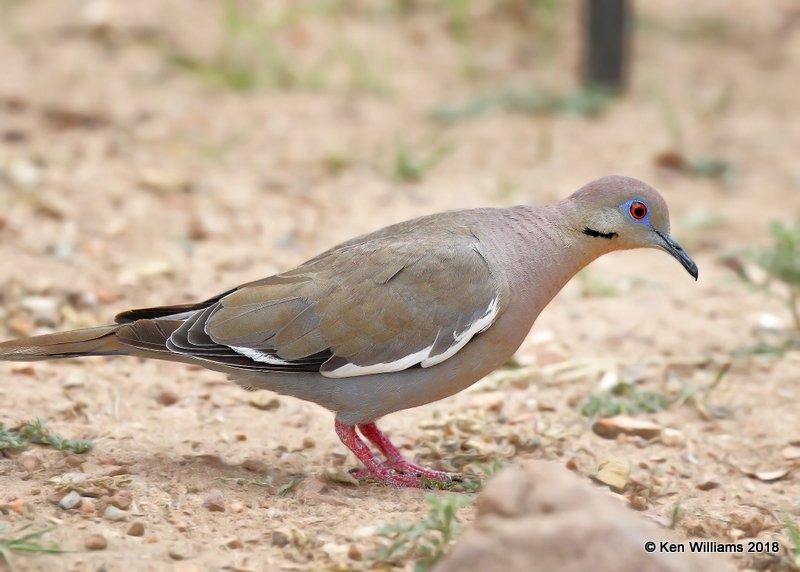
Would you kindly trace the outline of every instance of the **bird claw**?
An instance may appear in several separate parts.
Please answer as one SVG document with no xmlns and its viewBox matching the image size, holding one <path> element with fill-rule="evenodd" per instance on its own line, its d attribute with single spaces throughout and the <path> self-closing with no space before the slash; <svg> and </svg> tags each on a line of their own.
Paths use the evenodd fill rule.
<svg viewBox="0 0 800 572">
<path fill-rule="evenodd" d="M 425 468 L 412 463 L 408 462 L 401 464 L 380 463 L 377 470 L 363 469 L 350 469 L 349 474 L 358 481 L 375 480 L 391 486 L 403 486 L 417 488 L 437 488 L 436 484 L 460 483 L 463 479 L 458 475 Z"/>
</svg>

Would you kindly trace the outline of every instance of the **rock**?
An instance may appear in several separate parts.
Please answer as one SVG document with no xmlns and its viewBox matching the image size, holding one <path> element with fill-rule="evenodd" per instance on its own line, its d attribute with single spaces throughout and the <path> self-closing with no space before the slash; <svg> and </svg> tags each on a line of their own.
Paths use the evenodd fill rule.
<svg viewBox="0 0 800 572">
<path fill-rule="evenodd" d="M 81 501 L 81 497 L 79 493 L 73 490 L 64 496 L 58 503 L 61 508 L 65 510 L 69 510 L 74 508 L 78 506 Z"/>
<path fill-rule="evenodd" d="M 20 364 L 13 364 L 10 369 L 12 374 L 31 376 L 35 375 L 36 371 L 35 367 L 33 365 L 25 363 Z"/>
<path fill-rule="evenodd" d="M 245 507 L 243 504 L 237 501 L 235 501 L 230 504 L 230 512 L 234 513 L 235 514 L 241 513 L 244 511 Z"/>
<path fill-rule="evenodd" d="M 661 554 L 658 549 L 660 541 L 672 541 L 667 531 L 659 529 L 602 490 L 594 487 L 556 464 L 538 461 L 526 465 L 505 470 L 492 479 L 477 500 L 477 514 L 474 522 L 447 557 L 436 567 L 435 572 L 504 572 L 509 570 L 577 572 L 587 570 L 599 572 L 689 572 L 733 570 L 719 555 L 712 559 L 696 554 L 679 553 Z M 656 553 L 649 553 L 643 548 L 648 541 L 656 542 Z"/>
<path fill-rule="evenodd" d="M 107 548 L 107 540 L 102 534 L 96 533 L 94 534 L 89 534 L 84 541 L 84 545 L 86 549 L 91 550 L 103 550 Z"/>
<path fill-rule="evenodd" d="M 107 502 L 117 508 L 122 510 L 126 510 L 131 507 L 132 501 L 132 495 L 130 491 L 125 490 L 120 490 L 113 494 Z"/>
<path fill-rule="evenodd" d="M 784 469 L 764 470 L 759 470 L 745 473 L 750 477 L 765 482 L 773 482 L 784 478 L 790 473 L 789 469 L 783 468 Z"/>
<path fill-rule="evenodd" d="M 189 558 L 192 556 L 192 552 L 191 548 L 188 544 L 184 543 L 177 543 L 169 546 L 168 550 L 168 556 L 174 560 L 184 560 Z"/>
<path fill-rule="evenodd" d="M 697 489 L 703 491 L 709 491 L 720 487 L 720 483 L 719 480 L 712 476 L 710 476 L 701 480 L 696 486 Z"/>
<path fill-rule="evenodd" d="M 44 296 L 25 296 L 20 302 L 21 307 L 28 311 L 37 325 L 55 326 L 59 323 L 58 302 L 55 298 Z"/>
<path fill-rule="evenodd" d="M 122 521 L 127 519 L 126 513 L 121 510 L 113 505 L 109 504 L 105 509 L 103 516 L 104 519 L 114 522 Z"/>
<path fill-rule="evenodd" d="M 42 461 L 38 454 L 34 452 L 30 451 L 24 451 L 19 457 L 18 461 L 20 465 L 26 472 L 31 473 L 41 468 L 42 466 Z"/>
<path fill-rule="evenodd" d="M 279 529 L 272 530 L 271 538 L 270 542 L 272 546 L 281 547 L 288 545 L 291 541 L 291 533 L 284 529 Z"/>
<path fill-rule="evenodd" d="M 202 504 L 203 507 L 212 512 L 225 512 L 225 503 L 223 495 L 221 491 L 217 489 L 211 489 Z"/>
<path fill-rule="evenodd" d="M 684 434 L 679 430 L 671 428 L 664 428 L 660 436 L 660 440 L 663 445 L 671 447 L 678 447 L 684 445 L 686 440 Z"/>
<path fill-rule="evenodd" d="M 22 317 L 16 316 L 8 319 L 6 322 L 6 326 L 10 334 L 20 337 L 26 337 L 31 336 L 34 330 L 34 324 L 29 320 Z"/>
<path fill-rule="evenodd" d="M 140 537 L 144 535 L 145 529 L 143 522 L 139 521 L 132 522 L 127 531 L 126 534 L 132 536 Z"/>
<path fill-rule="evenodd" d="M 156 194 L 163 195 L 176 193 L 187 192 L 192 188 L 191 182 L 181 173 L 164 169 L 152 167 L 143 169 L 139 174 L 139 183 L 141 187 Z"/>
<path fill-rule="evenodd" d="M 661 433 L 662 427 L 659 425 L 646 420 L 623 416 L 614 416 L 616 417 L 603 418 L 599 419 L 593 424 L 592 429 L 596 434 L 604 438 L 610 439 L 614 439 L 621 434 L 637 436 L 647 439 L 652 439 L 658 437 Z"/>
<path fill-rule="evenodd" d="M 364 553 L 361 547 L 357 544 L 351 543 L 348 549 L 347 554 L 348 558 L 358 561 L 362 560 L 364 556 Z"/>
<path fill-rule="evenodd" d="M 316 444 L 315 440 L 311 437 L 307 436 L 303 438 L 302 443 L 302 448 L 304 449 L 308 449 L 313 448 L 317 445 Z"/>
<path fill-rule="evenodd" d="M 79 509 L 81 513 L 88 515 L 92 515 L 97 512 L 97 508 L 96 501 L 90 498 L 82 498 Z"/>
<path fill-rule="evenodd" d="M 224 546 L 230 549 L 240 549 L 244 547 L 243 541 L 238 537 L 233 537 L 226 539 L 223 543 Z"/>
<path fill-rule="evenodd" d="M 791 461 L 795 461 L 800 460 L 800 446 L 787 446 L 781 450 L 781 454 L 786 460 Z"/>
<path fill-rule="evenodd" d="M 36 162 L 31 160 L 20 159 L 11 162 L 7 165 L 5 175 L 8 181 L 15 187 L 19 189 L 28 190 L 33 189 L 39 185 L 43 178 L 43 167 Z"/>
<path fill-rule="evenodd" d="M 264 392 L 256 392 L 248 401 L 249 405 L 257 409 L 264 411 L 276 410 L 280 405 L 280 400 L 270 393 Z"/>
<path fill-rule="evenodd" d="M 259 473 L 266 473 L 268 469 L 267 465 L 263 461 L 253 458 L 246 458 L 242 463 L 242 468 L 248 471 Z"/>
<path fill-rule="evenodd" d="M 162 391 L 157 395 L 156 400 L 158 403 L 164 406 L 170 406 L 176 404 L 180 399 L 180 395 L 176 392 L 172 390 L 167 389 Z"/>
</svg>

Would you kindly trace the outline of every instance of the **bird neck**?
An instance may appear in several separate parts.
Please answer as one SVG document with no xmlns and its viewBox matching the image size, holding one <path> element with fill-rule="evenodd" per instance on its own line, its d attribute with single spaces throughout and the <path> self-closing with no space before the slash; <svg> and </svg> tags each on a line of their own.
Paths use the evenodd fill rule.
<svg viewBox="0 0 800 572">
<path fill-rule="evenodd" d="M 511 274 L 512 296 L 521 298 L 532 311 L 534 318 L 578 271 L 600 256 L 614 250 L 614 241 L 586 236 L 583 231 L 582 220 L 573 202 L 562 201 L 554 204 L 535 206 L 523 205 L 504 209 L 505 215 L 500 222 L 513 237 L 501 251 L 505 259 L 504 266 Z"/>
</svg>

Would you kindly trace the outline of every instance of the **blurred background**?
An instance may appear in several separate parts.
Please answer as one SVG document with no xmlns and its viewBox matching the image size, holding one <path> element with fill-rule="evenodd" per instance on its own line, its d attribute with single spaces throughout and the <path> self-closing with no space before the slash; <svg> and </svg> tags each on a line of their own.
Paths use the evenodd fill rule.
<svg viewBox="0 0 800 572">
<path fill-rule="evenodd" d="M 489 425 L 535 411 L 535 421 L 525 421 L 539 445 L 506 455 L 569 459 L 588 476 L 604 454 L 626 457 L 637 479 L 660 493 L 625 488 L 630 503 L 663 519 L 684 511 L 673 525 L 683 534 L 719 538 L 774 536 L 786 544 L 786 560 L 741 560 L 740 565 L 791 566 L 788 522 L 798 517 L 800 437 L 796 421 L 800 368 L 797 299 L 800 294 L 800 98 L 800 7 L 795 1 L 585 0 L 166 0 L 154 3 L 113 0 L 0 0 L 0 334 L 4 338 L 104 323 L 125 308 L 197 300 L 292 266 L 347 238 L 404 219 L 444 209 L 557 201 L 592 179 L 611 173 L 639 177 L 661 190 L 671 208 L 674 233 L 700 266 L 700 282 L 693 284 L 675 262 L 657 252 L 618 253 L 604 258 L 582 273 L 546 311 L 520 352 L 519 363 L 540 373 L 554 364 L 590 363 L 567 381 L 519 386 L 485 385 L 474 394 L 393 416 L 385 425 L 418 449 L 425 419 L 477 410 Z M 328 412 L 283 397 L 264 408 L 214 374 L 168 365 L 101 360 L 92 371 L 79 364 L 4 365 L 0 394 L 0 422 L 46 416 L 62 431 L 104 438 L 104 451 L 146 481 L 154 528 L 164 538 L 177 533 L 156 518 L 160 504 L 181 498 L 190 506 L 212 486 L 219 467 L 167 475 L 176 455 L 218 455 L 234 468 L 255 457 L 275 487 L 324 471 L 337 446 Z M 664 396 L 663 407 L 637 409 L 682 433 L 679 441 L 650 448 L 601 440 L 588 427 L 621 382 L 629 399 L 646 390 Z M 289 525 L 326 529 L 329 507 L 301 487 L 300 498 L 273 498 Z M 425 512 L 423 501 L 408 496 L 399 508 L 387 490 L 360 491 L 375 496 L 372 507 L 357 507 L 342 530 L 378 520 L 374 510 Z M 223 491 L 251 503 L 241 518 L 263 524 L 265 507 L 251 501 L 264 490 L 241 487 Z M 7 485 L 44 515 L 53 509 L 10 476 Z M 301 563 L 336 559 L 313 543 L 291 556 Z M 62 469 L 61 456 L 43 456 L 42 482 Z M 484 452 L 489 460 L 509 439 L 492 434 Z M 76 515 L 62 534 L 66 544 L 79 521 Z M 600 398 L 600 409 L 581 409 L 591 396 Z M 290 558 L 273 545 L 269 559 Z M 208 553 L 220 566 L 231 555 Z M 740 514 L 749 501 L 761 509 Z"/>
</svg>

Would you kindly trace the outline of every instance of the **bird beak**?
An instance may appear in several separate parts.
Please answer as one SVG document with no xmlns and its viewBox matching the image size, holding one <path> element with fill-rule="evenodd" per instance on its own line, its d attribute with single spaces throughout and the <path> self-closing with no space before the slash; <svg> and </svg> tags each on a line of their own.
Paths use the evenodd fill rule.
<svg viewBox="0 0 800 572">
<path fill-rule="evenodd" d="M 657 245 L 670 254 L 679 261 L 689 274 L 697 281 L 698 275 L 698 269 L 696 264 L 688 255 L 684 250 L 671 236 L 663 234 L 656 230 L 656 234 L 660 237 L 662 244 Z"/>
</svg>

